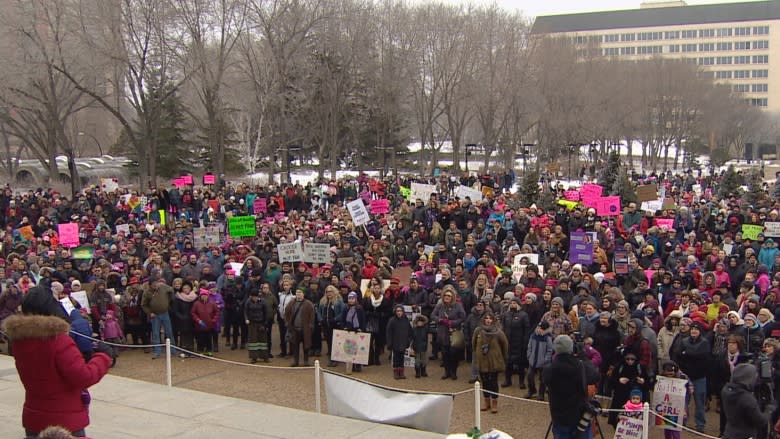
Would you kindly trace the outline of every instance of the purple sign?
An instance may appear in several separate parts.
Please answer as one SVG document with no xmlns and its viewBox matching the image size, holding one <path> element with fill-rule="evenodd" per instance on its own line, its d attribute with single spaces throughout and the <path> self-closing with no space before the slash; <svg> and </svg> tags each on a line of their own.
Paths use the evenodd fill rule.
<svg viewBox="0 0 780 439">
<path fill-rule="evenodd" d="M 570 238 L 569 260 L 571 264 L 583 264 L 590 265 L 593 261 L 593 243 L 590 237 L 584 232 L 572 232 Z"/>
</svg>

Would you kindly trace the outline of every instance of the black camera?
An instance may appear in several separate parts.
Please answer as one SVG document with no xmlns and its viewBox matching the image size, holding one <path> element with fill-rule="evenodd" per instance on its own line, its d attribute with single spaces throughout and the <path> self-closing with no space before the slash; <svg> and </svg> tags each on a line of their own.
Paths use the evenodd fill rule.
<svg viewBox="0 0 780 439">
<path fill-rule="evenodd" d="M 577 425 L 577 431 L 583 432 L 590 428 L 591 422 L 594 416 L 597 416 L 601 413 L 602 409 L 598 401 L 594 400 L 590 400 L 586 405 L 585 409 L 580 418 Z"/>
</svg>

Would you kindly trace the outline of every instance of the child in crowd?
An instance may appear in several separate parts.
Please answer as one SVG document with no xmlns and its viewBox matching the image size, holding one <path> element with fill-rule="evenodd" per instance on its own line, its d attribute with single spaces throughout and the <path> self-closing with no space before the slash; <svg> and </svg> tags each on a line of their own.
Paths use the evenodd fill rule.
<svg viewBox="0 0 780 439">
<path fill-rule="evenodd" d="M 418 314 L 413 321 L 413 340 L 412 347 L 415 357 L 415 378 L 427 377 L 427 358 L 426 356 L 428 348 L 428 318 L 422 314 Z"/>
<path fill-rule="evenodd" d="M 643 397 L 642 390 L 638 388 L 634 388 L 630 393 L 629 400 L 625 403 L 623 407 L 624 411 L 620 413 L 620 417 L 624 417 L 635 418 L 639 419 L 642 418 L 643 407 L 643 403 L 642 399 Z"/>
</svg>

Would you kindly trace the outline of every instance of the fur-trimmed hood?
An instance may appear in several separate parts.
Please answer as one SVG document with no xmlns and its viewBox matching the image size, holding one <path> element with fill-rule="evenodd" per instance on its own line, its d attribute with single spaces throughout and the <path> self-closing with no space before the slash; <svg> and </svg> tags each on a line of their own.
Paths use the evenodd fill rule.
<svg viewBox="0 0 780 439">
<path fill-rule="evenodd" d="M 50 338 L 62 334 L 67 334 L 70 329 L 70 324 L 61 318 L 52 316 L 28 315 L 14 315 L 6 319 L 3 323 L 3 329 L 12 341 L 37 338 Z"/>
</svg>

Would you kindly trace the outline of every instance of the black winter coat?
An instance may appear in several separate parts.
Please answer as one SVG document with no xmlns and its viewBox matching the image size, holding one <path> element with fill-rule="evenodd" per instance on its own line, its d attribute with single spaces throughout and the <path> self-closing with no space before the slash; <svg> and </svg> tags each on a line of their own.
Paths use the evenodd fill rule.
<svg viewBox="0 0 780 439">
<path fill-rule="evenodd" d="M 405 315 L 401 317 L 393 316 L 387 324 L 386 335 L 386 341 L 388 350 L 393 351 L 403 351 L 412 345 L 413 338 L 413 329 L 411 323 Z"/>
<path fill-rule="evenodd" d="M 505 314 L 502 320 L 503 326 L 503 330 L 509 343 L 508 358 L 509 361 L 519 361 L 524 364 L 527 360 L 527 349 L 528 339 L 530 335 L 530 323 L 529 318 L 526 312 L 522 310 L 508 310 Z"/>
<path fill-rule="evenodd" d="M 585 385 L 598 383 L 599 373 L 589 361 L 582 361 L 570 354 L 558 354 L 550 365 L 543 370 L 543 380 L 549 390 L 550 398 L 550 408 L 552 423 L 557 426 L 568 427 L 576 426 L 586 406 L 588 397 Z M 584 375 L 586 383 L 582 383 Z"/>
</svg>

